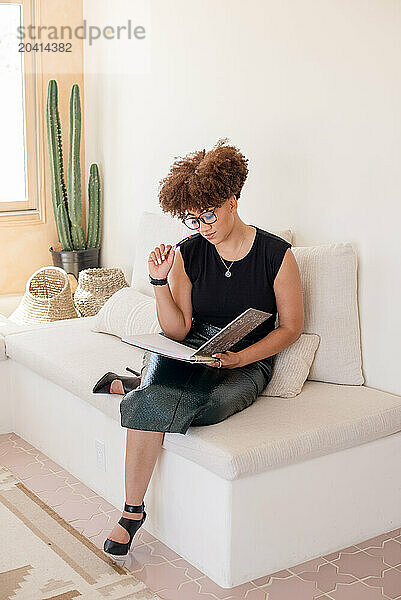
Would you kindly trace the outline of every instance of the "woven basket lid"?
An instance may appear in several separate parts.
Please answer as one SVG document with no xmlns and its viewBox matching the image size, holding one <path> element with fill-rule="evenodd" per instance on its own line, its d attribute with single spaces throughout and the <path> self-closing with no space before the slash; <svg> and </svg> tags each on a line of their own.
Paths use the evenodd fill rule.
<svg viewBox="0 0 401 600">
<path fill-rule="evenodd" d="M 53 266 L 45 266 L 34 272 L 27 282 L 26 286 L 26 290 L 18 306 L 15 310 L 8 318 L 16 323 L 21 324 L 47 322 L 75 318 L 79 318 L 79 315 L 74 305 L 69 277 L 65 270 L 59 267 Z"/>
</svg>

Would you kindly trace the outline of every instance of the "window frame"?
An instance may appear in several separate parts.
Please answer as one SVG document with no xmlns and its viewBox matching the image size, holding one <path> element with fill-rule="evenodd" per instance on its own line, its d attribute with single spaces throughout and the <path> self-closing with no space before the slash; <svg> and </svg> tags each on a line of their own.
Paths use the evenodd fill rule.
<svg viewBox="0 0 401 600">
<path fill-rule="evenodd" d="M 46 192 L 44 182 L 44 149 L 43 145 L 45 140 L 45 116 L 42 102 L 38 102 L 42 86 L 42 63 L 41 52 L 23 52 L 24 76 L 24 112 L 25 154 L 27 197 L 24 201 L 14 202 L 0 202 L 0 225 L 23 223 L 45 223 L 45 204 Z M 22 6 L 23 24 L 25 28 L 40 22 L 39 7 L 39 0 L 0 0 L 0 4 L 16 4 Z"/>
</svg>

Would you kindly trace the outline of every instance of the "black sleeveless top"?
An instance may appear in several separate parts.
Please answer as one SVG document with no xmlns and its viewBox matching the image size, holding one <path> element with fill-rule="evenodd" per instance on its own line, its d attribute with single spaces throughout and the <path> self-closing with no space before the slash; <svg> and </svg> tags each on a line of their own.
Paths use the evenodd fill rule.
<svg viewBox="0 0 401 600">
<path fill-rule="evenodd" d="M 281 265 L 285 252 L 293 246 L 282 238 L 253 225 L 256 229 L 256 235 L 252 246 L 246 256 L 234 262 L 230 268 L 231 277 L 225 277 L 226 269 L 214 245 L 199 233 L 181 244 L 180 250 L 184 263 L 185 270 L 192 284 L 192 313 L 193 319 L 210 323 L 222 328 L 249 307 L 272 313 L 271 317 L 257 327 L 247 336 L 255 342 L 270 333 L 275 327 L 277 309 L 273 283 Z M 223 257 L 228 267 L 232 262 L 227 260 Z"/>
</svg>

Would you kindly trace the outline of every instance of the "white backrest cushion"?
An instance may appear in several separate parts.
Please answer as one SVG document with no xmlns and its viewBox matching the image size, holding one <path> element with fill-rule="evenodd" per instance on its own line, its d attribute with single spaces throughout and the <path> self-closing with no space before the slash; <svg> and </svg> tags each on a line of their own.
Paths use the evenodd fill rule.
<svg viewBox="0 0 401 600">
<path fill-rule="evenodd" d="M 135 249 L 135 256 L 132 275 L 131 286 L 136 290 L 146 295 L 154 297 L 153 289 L 148 278 L 148 257 L 151 251 L 162 243 L 174 245 L 174 244 L 195 232 L 186 227 L 183 223 L 167 214 L 143 211 L 140 217 Z M 289 228 L 285 230 L 271 232 L 281 237 L 292 244 L 293 234 Z"/>
<path fill-rule="evenodd" d="M 362 385 L 364 381 L 362 369 L 359 319 L 357 299 L 357 257 L 351 243 L 333 243 L 333 244 L 311 247 L 291 247 L 301 273 L 304 303 L 304 332 L 320 335 L 320 342 L 308 375 L 308 380 L 349 385 Z"/>
<path fill-rule="evenodd" d="M 95 316 L 91 329 L 92 331 L 110 334 L 121 338 L 125 336 L 148 333 L 156 333 L 161 330 L 157 319 L 156 304 L 155 299 L 141 293 L 135 290 L 131 287 L 124 287 L 113 294 L 106 302 Z"/>
</svg>

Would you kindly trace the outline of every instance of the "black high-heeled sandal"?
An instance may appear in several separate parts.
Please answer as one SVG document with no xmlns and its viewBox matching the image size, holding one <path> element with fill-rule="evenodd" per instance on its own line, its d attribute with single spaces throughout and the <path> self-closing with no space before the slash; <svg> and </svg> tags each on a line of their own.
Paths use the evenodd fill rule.
<svg viewBox="0 0 401 600">
<path fill-rule="evenodd" d="M 125 503 L 124 510 L 131 513 L 143 513 L 143 517 L 140 519 L 129 519 L 122 516 L 118 522 L 124 529 L 126 529 L 130 536 L 129 542 L 125 543 L 116 542 L 108 538 L 105 540 L 103 549 L 106 553 L 117 556 L 124 556 L 129 553 L 134 535 L 144 522 L 146 518 L 145 506 L 144 502 L 139 506 L 132 506 Z"/>
<path fill-rule="evenodd" d="M 136 377 L 121 376 L 113 372 L 108 372 L 100 378 L 93 388 L 92 393 L 110 393 L 110 386 L 113 380 L 117 379 L 121 380 L 123 385 L 124 393 L 131 391 L 139 386 L 141 381 L 140 373 L 128 367 L 125 368 L 136 375 Z"/>
</svg>

